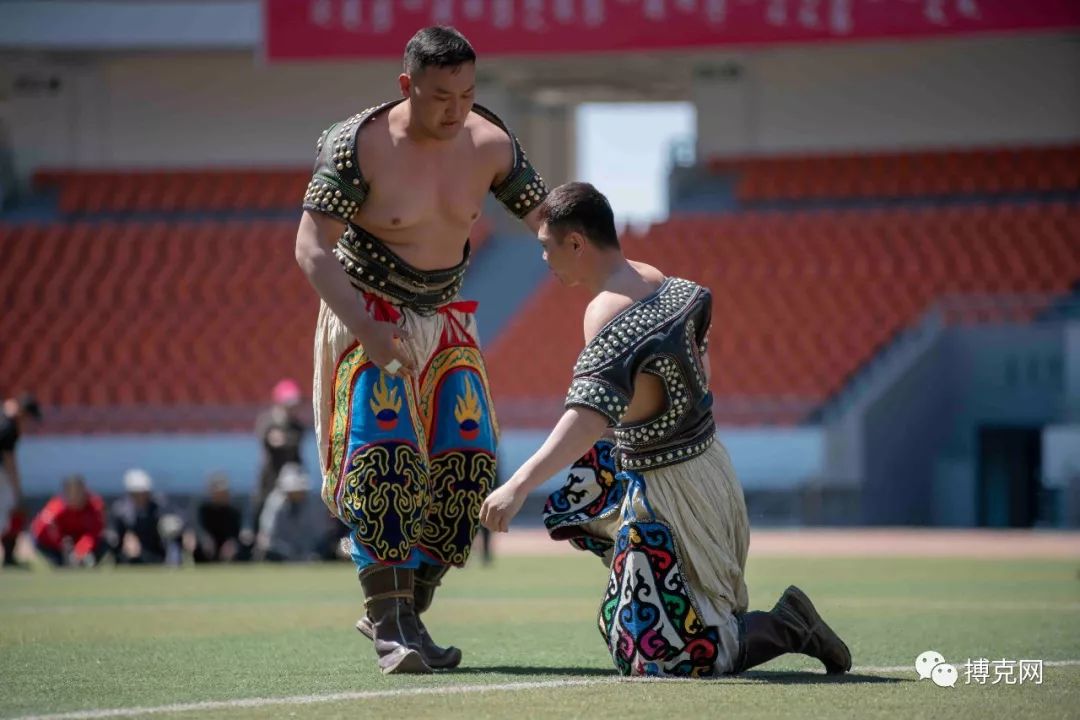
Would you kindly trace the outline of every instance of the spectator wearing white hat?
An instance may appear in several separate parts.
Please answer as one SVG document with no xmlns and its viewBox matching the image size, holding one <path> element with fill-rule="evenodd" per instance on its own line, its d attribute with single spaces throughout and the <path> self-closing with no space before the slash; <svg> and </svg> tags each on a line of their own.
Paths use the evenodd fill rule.
<svg viewBox="0 0 1080 720">
<path fill-rule="evenodd" d="M 310 479 L 301 466 L 294 463 L 288 463 L 280 471 L 275 488 L 266 500 L 260 517 L 258 543 L 259 550 L 265 559 L 271 561 L 305 561 L 315 559 L 317 546 L 323 524 L 318 514 L 318 509 L 309 500 L 311 485 Z"/>
<path fill-rule="evenodd" d="M 118 563 L 141 564 L 154 564 L 161 563 L 180 564 L 179 537 L 184 523 L 175 515 L 166 513 L 163 499 L 153 496 L 153 479 L 144 469 L 134 468 L 125 472 L 123 480 L 125 496 L 115 502 L 112 508 L 113 548 Z"/>
</svg>

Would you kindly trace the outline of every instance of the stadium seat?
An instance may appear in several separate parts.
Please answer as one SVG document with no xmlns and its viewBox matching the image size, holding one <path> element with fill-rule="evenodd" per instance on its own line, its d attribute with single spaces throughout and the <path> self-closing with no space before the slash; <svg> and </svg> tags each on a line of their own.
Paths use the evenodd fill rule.
<svg viewBox="0 0 1080 720">
<path fill-rule="evenodd" d="M 0 292 L 6 312 L 0 313 L 0 375 L 9 387 L 34 387 L 44 403 L 61 409 L 49 423 L 49 431 L 248 430 L 252 412 L 280 376 L 311 377 L 311 333 L 318 302 L 292 257 L 293 219 L 198 221 L 81 221 L 0 226 Z M 938 208 L 764 212 L 679 217 L 624 237 L 627 254 L 711 287 L 714 300 L 710 355 L 717 418 L 729 424 L 798 423 L 839 389 L 900 332 L 951 295 L 1012 294 L 1030 298 L 1016 305 L 993 303 L 949 307 L 950 321 L 1029 320 L 1080 282 L 1080 205 L 1056 202 Z M 587 298 L 545 282 L 487 350 L 497 409 L 505 426 L 540 426 L 557 417 L 572 365 L 582 343 L 580 319 Z"/>
<path fill-rule="evenodd" d="M 919 197 L 969 196 L 1048 192 L 1074 192 L 1080 189 L 1080 144 L 1051 146 L 854 154 L 778 156 L 707 159 L 704 165 L 711 174 L 736 177 L 736 198 L 743 203 L 816 200 L 895 199 Z"/>
<path fill-rule="evenodd" d="M 790 423 L 805 419 L 905 328 L 917 323 L 928 309 L 952 295 L 1019 294 L 1034 296 L 1014 308 L 1002 302 L 949 311 L 954 322 L 994 319 L 1025 323 L 1080 281 L 1080 206 L 1065 203 L 1016 205 L 916 209 L 780 212 L 746 212 L 730 215 L 679 217 L 623 239 L 627 254 L 711 287 L 714 298 L 710 359 L 718 421 L 735 424 Z M 503 424 L 545 426 L 557 418 L 573 362 L 582 344 L 580 320 L 585 298 L 548 280 L 492 345 L 488 354 L 493 388 Z M 545 345 L 542 354 L 535 351 L 538 339 Z"/>
</svg>

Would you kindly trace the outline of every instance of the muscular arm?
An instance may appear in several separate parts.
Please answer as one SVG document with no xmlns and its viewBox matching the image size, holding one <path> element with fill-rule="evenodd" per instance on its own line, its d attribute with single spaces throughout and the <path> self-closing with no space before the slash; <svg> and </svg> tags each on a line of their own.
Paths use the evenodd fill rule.
<svg viewBox="0 0 1080 720">
<path fill-rule="evenodd" d="M 481 509 L 480 520 L 485 527 L 495 532 L 507 532 L 512 518 L 516 515 L 528 494 L 546 480 L 584 455 L 607 431 L 607 419 L 599 413 L 582 408 L 574 407 L 565 412 L 540 449 L 521 466 L 508 481 L 489 496 Z"/>
<path fill-rule="evenodd" d="M 483 140 L 488 150 L 497 160 L 497 170 L 491 184 L 493 188 L 501 185 L 513 172 L 514 148 L 513 140 L 502 130 L 491 126 L 490 132 L 486 133 Z M 527 213 L 519 218 L 534 234 L 538 231 L 540 224 L 537 211 L 540 203 L 535 203 Z"/>
<path fill-rule="evenodd" d="M 607 431 L 607 419 L 599 413 L 582 408 L 574 407 L 565 412 L 541 447 L 515 474 L 514 478 L 525 493 L 530 492 L 560 470 L 572 464 L 588 451 Z"/>
<path fill-rule="evenodd" d="M 322 213 L 304 210 L 296 237 L 295 254 L 297 262 L 320 297 L 364 347 L 369 357 L 382 368 L 394 358 L 400 361 L 406 373 L 412 371 L 412 363 L 407 354 L 394 342 L 395 338 L 407 337 L 407 331 L 392 324 L 375 321 L 357 300 L 356 292 L 344 270 L 332 251 L 344 228 L 342 223 Z"/>
<path fill-rule="evenodd" d="M 583 407 L 573 407 L 566 410 L 542 446 L 515 474 L 507 484 L 517 480 L 523 492 L 527 494 L 556 473 L 579 459 L 599 440 L 608 434 L 608 420 L 603 414 Z M 584 337 L 586 346 L 612 317 L 625 307 L 626 301 L 616 296 L 609 296 L 605 294 L 593 300 L 586 310 L 584 322 Z"/>
<path fill-rule="evenodd" d="M 517 513 L 529 493 L 557 472 L 575 462 L 608 432 L 608 419 L 600 413 L 583 407 L 570 407 L 563 415 L 539 450 L 523 464 L 505 484 L 490 495 L 481 509 L 480 520 L 489 530 L 506 533 L 510 522 Z M 605 293 L 593 300 L 586 311 L 584 325 L 586 345 L 630 300 L 626 298 Z"/>
<path fill-rule="evenodd" d="M 296 238 L 295 255 L 297 262 L 319 295 L 353 335 L 362 340 L 371 318 L 356 301 L 356 293 L 344 270 L 331 251 L 344 230 L 344 226 L 336 220 L 320 213 L 305 210 L 301 219 Z"/>
</svg>

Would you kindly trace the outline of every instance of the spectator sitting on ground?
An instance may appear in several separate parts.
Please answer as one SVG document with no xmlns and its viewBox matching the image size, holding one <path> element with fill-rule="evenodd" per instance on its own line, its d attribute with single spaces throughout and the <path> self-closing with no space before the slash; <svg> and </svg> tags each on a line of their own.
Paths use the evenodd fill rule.
<svg viewBox="0 0 1080 720">
<path fill-rule="evenodd" d="M 288 463 L 281 469 L 275 490 L 271 492 L 265 503 L 259 526 L 259 548 L 264 558 L 270 561 L 304 561 L 317 558 L 317 546 L 322 526 L 315 509 L 309 501 L 310 479 L 298 464 Z"/>
<path fill-rule="evenodd" d="M 321 524 L 316 526 L 322 528 L 316 546 L 316 553 L 319 558 L 325 561 L 351 560 L 351 541 L 347 541 L 351 533 L 350 528 L 328 512 L 323 514 Z"/>
<path fill-rule="evenodd" d="M 194 550 L 194 558 L 197 563 L 208 562 L 225 562 L 249 560 L 251 555 L 250 540 L 246 543 L 241 539 L 241 512 L 231 501 L 228 478 L 222 473 L 213 473 L 208 480 L 209 497 L 200 504 L 197 511 L 198 519 L 197 544 Z"/>
<path fill-rule="evenodd" d="M 105 520 L 105 508 L 103 500 L 99 496 L 88 491 L 82 475 L 70 475 L 63 480 L 61 493 L 50 500 L 31 522 L 31 533 L 37 548 L 54 566 L 95 566 L 109 550 L 104 538 Z"/>
<path fill-rule="evenodd" d="M 153 497 L 153 478 L 143 469 L 131 469 L 124 474 L 124 488 L 127 495 L 113 504 L 112 517 L 114 535 L 113 547 L 118 563 L 139 564 L 154 564 L 165 563 L 177 565 L 181 562 L 180 537 L 184 523 L 175 515 L 165 513 L 163 500 Z"/>
</svg>

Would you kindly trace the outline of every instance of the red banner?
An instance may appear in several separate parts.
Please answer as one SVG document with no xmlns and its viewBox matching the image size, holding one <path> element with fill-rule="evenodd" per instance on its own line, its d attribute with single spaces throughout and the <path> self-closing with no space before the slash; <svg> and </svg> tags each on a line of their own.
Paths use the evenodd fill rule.
<svg viewBox="0 0 1080 720">
<path fill-rule="evenodd" d="M 264 12 L 267 56 L 272 60 L 401 56 L 406 42 L 418 28 L 435 24 L 453 25 L 466 35 L 481 55 L 618 51 L 957 35 L 977 33 L 1029 31 L 1080 27 L 1080 0 L 265 0 Z"/>
</svg>

